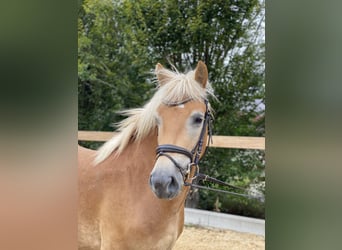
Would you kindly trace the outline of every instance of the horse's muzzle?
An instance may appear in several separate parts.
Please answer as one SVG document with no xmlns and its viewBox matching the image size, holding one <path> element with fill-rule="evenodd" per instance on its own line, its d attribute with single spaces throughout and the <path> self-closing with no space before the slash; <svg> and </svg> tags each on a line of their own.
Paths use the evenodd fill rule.
<svg viewBox="0 0 342 250">
<path fill-rule="evenodd" d="M 180 182 L 178 176 L 168 174 L 164 173 L 158 173 L 158 170 L 157 172 L 153 172 L 150 177 L 150 186 L 153 192 L 158 198 L 163 199 L 172 199 L 177 196 L 180 192 L 182 187 L 182 182 Z"/>
</svg>

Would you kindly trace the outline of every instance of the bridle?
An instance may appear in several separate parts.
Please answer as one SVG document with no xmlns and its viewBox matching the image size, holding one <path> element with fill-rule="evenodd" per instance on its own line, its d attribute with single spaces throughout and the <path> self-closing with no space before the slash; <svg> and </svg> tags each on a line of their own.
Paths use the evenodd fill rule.
<svg viewBox="0 0 342 250">
<path fill-rule="evenodd" d="M 255 199 L 261 202 L 265 201 L 264 195 L 260 193 L 258 194 L 249 194 L 247 189 L 241 188 L 219 180 L 204 174 L 199 173 L 199 166 L 198 166 L 202 153 L 205 133 L 207 130 L 208 139 L 208 143 L 205 148 L 203 155 L 204 156 L 208 148 L 209 144 L 212 140 L 212 116 L 210 110 L 208 106 L 208 100 L 204 99 L 204 101 L 206 108 L 204 119 L 201 131 L 199 138 L 197 142 L 191 151 L 188 150 L 182 147 L 170 144 L 165 144 L 159 145 L 156 149 L 156 156 L 157 160 L 161 155 L 167 157 L 179 170 L 183 177 L 184 182 L 184 186 L 189 186 L 193 188 L 197 188 L 209 190 L 223 193 L 233 195 L 241 196 L 246 198 Z M 246 193 L 237 193 L 225 190 L 221 190 L 204 186 L 197 185 L 187 181 L 193 167 L 195 168 L 195 172 L 192 178 L 190 178 L 191 181 L 197 178 L 197 180 L 207 181 L 221 185 L 226 186 L 244 191 Z M 175 153 L 184 155 L 190 159 L 190 163 L 188 164 L 186 169 L 182 168 L 178 163 L 169 153 Z M 189 99 L 178 103 L 165 103 L 165 105 L 170 106 L 176 106 L 184 104 L 191 101 L 193 99 Z"/>
<path fill-rule="evenodd" d="M 161 155 L 167 157 L 174 165 L 174 166 L 178 168 L 183 177 L 184 182 L 185 186 L 191 184 L 186 182 L 193 167 L 195 168 L 195 173 L 192 179 L 196 178 L 199 171 L 198 165 L 202 154 L 205 133 L 207 130 L 208 139 L 208 143 L 203 154 L 204 156 L 212 138 L 212 116 L 210 110 L 208 106 L 208 100 L 204 98 L 204 103 L 206 107 L 206 111 L 205 111 L 203 123 L 199 138 L 197 142 L 194 146 L 192 150 L 190 151 L 185 148 L 178 146 L 170 144 L 165 144 L 159 145 L 156 149 L 156 156 L 157 160 Z M 190 163 L 188 164 L 186 169 L 182 168 L 178 163 L 169 153 L 175 153 L 184 155 L 190 159 Z M 193 99 L 188 99 L 184 101 L 179 103 L 168 103 L 165 105 L 171 106 L 175 106 L 185 104 Z"/>
</svg>

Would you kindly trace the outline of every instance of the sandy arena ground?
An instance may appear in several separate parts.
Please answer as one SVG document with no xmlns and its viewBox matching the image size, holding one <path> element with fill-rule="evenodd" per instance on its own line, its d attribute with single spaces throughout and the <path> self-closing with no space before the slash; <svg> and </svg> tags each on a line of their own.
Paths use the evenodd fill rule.
<svg viewBox="0 0 342 250">
<path fill-rule="evenodd" d="M 173 250 L 235 250 L 265 250 L 265 238 L 262 236 L 247 233 L 243 233 L 227 230 L 200 228 L 202 227 L 185 226 L 184 230 L 182 234 L 178 240 Z"/>
</svg>

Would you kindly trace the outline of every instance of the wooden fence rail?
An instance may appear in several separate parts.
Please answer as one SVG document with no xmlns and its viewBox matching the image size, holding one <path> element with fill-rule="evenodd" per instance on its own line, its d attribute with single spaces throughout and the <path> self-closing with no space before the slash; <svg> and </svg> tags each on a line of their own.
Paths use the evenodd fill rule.
<svg viewBox="0 0 342 250">
<path fill-rule="evenodd" d="M 265 150 L 265 137 L 252 137 L 232 136 L 213 136 L 213 144 L 209 145 L 212 147 L 227 148 L 250 149 L 256 149 Z M 78 131 L 78 141 L 96 141 L 98 142 L 103 141 L 107 141 L 115 135 L 115 132 L 93 131 Z"/>
</svg>

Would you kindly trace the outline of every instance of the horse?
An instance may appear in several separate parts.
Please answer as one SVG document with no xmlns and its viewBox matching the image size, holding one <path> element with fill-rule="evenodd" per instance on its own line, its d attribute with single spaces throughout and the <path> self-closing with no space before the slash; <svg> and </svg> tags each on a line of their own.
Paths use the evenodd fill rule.
<svg viewBox="0 0 342 250">
<path fill-rule="evenodd" d="M 207 66 L 200 60 L 195 69 L 185 74 L 179 73 L 176 69 L 168 70 L 158 63 L 155 69 L 157 87 L 154 95 L 143 108 L 133 109 L 122 112 L 128 117 L 120 122 L 116 134 L 96 151 L 78 146 L 79 191 L 78 234 L 79 249 L 85 250 L 96 249 L 104 250 L 121 249 L 135 250 L 172 249 L 183 230 L 184 224 L 184 212 L 185 200 L 189 191 L 189 186 L 198 168 L 198 161 L 203 155 L 207 145 L 211 110 L 207 97 L 214 96 L 208 77 Z"/>
</svg>

